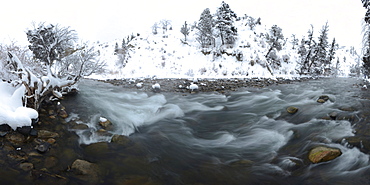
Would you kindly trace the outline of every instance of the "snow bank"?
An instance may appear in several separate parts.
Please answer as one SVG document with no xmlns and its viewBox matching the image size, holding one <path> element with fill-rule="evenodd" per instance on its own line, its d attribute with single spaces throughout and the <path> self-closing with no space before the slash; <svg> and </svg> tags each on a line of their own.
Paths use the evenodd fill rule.
<svg viewBox="0 0 370 185">
<path fill-rule="evenodd" d="M 38 119 L 38 113 L 36 110 L 29 108 L 23 106 L 22 99 L 25 91 L 25 87 L 23 85 L 17 88 L 12 87 L 9 83 L 4 82 L 0 82 L 0 124 L 8 124 L 14 131 L 18 127 L 27 126 L 31 126 L 32 122 L 32 119 Z"/>
</svg>

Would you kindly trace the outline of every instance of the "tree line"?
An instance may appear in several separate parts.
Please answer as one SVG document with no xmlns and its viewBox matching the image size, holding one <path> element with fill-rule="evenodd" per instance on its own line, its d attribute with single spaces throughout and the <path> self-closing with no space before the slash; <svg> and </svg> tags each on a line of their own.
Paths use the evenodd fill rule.
<svg viewBox="0 0 370 185">
<path fill-rule="evenodd" d="M 247 20 L 245 26 L 248 26 L 250 30 L 254 30 L 257 25 L 261 25 L 261 18 L 256 19 L 250 16 L 245 15 L 243 18 L 237 16 L 227 3 L 223 1 L 213 16 L 209 8 L 204 9 L 200 16 L 199 20 L 195 23 L 196 33 L 196 39 L 202 48 L 206 49 L 219 48 L 225 46 L 232 47 L 237 39 L 238 35 L 237 29 L 234 22 L 243 19 Z M 299 66 L 297 70 L 298 74 L 323 74 L 330 69 L 330 65 L 334 62 L 336 50 L 340 47 L 334 38 L 330 44 L 328 39 L 329 26 L 327 22 L 322 28 L 318 37 L 315 37 L 313 24 L 308 32 L 307 38 L 303 37 L 300 43 L 296 36 L 297 35 L 292 35 L 292 41 L 293 49 L 297 50 L 300 57 Z M 277 57 L 277 53 L 286 45 L 287 40 L 284 36 L 281 28 L 274 24 L 269 30 L 269 32 L 260 37 L 264 37 L 267 44 L 267 51 L 264 55 L 266 59 L 266 66 L 271 73 L 272 68 L 279 68 L 281 65 L 281 60 Z M 190 29 L 186 21 L 180 31 L 185 37 L 185 42 Z"/>
</svg>

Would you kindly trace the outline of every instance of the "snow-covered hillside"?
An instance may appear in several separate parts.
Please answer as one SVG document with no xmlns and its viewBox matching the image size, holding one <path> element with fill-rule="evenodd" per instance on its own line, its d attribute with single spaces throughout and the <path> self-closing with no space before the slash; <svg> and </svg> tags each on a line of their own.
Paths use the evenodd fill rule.
<svg viewBox="0 0 370 185">
<path fill-rule="evenodd" d="M 264 35 L 269 32 L 269 28 L 263 25 L 257 25 L 251 30 L 247 23 L 247 19 L 242 19 L 235 22 L 238 32 L 237 39 L 234 45 L 229 47 L 223 46 L 210 49 L 202 49 L 196 39 L 196 28 L 191 29 L 186 41 L 187 42 L 183 42 L 185 36 L 180 33 L 180 27 L 175 27 L 171 30 L 165 31 L 159 29 L 158 34 L 154 35 L 149 29 L 147 33 L 139 33 L 130 43 L 131 45 L 130 56 L 127 63 L 123 68 L 119 63 L 119 56 L 115 54 L 115 49 L 117 43 L 120 47 L 123 39 L 118 39 L 108 43 L 103 43 L 97 44 L 97 48 L 100 52 L 100 59 L 107 63 L 107 70 L 106 74 L 93 74 L 90 78 L 138 78 L 142 77 L 146 78 L 150 77 L 165 78 L 185 78 L 194 77 L 201 78 L 205 77 L 210 78 L 224 78 L 275 77 L 284 77 L 286 78 L 299 76 L 296 70 L 300 61 L 297 46 L 293 49 L 290 35 L 285 35 L 285 43 L 282 50 L 276 53 L 278 58 L 281 62 L 281 66 L 277 68 L 272 68 L 272 75 L 266 67 L 266 60 L 265 56 L 269 48 Z M 332 69 L 330 73 L 340 76 L 348 76 L 354 73 L 354 66 L 361 66 L 359 56 L 347 47 L 341 47 L 336 51 L 335 60 L 331 67 Z M 221 57 L 216 55 L 221 53 Z"/>
</svg>

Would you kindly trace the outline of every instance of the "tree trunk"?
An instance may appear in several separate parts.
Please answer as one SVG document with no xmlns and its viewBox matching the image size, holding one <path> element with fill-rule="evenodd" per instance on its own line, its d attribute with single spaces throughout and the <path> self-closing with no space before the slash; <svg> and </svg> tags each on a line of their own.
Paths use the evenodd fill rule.
<svg viewBox="0 0 370 185">
<path fill-rule="evenodd" d="M 273 47 L 272 45 L 265 56 L 266 60 L 269 54 L 272 50 L 273 48 Z"/>
</svg>

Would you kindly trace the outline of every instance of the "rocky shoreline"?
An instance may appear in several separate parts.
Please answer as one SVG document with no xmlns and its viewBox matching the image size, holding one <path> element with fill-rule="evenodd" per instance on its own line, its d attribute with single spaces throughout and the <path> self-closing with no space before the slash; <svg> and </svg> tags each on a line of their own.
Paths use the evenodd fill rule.
<svg viewBox="0 0 370 185">
<path fill-rule="evenodd" d="M 261 88 L 274 85 L 289 84 L 295 82 L 299 82 L 316 79 L 311 77 L 304 77 L 300 78 L 290 79 L 278 78 L 274 79 L 270 78 L 240 78 L 218 79 L 170 79 L 172 78 L 164 79 L 157 79 L 155 78 L 151 79 L 147 78 L 143 79 L 118 79 L 100 80 L 98 81 L 109 83 L 117 86 L 121 86 L 126 89 L 138 89 L 145 92 L 163 92 L 186 93 L 213 92 L 217 92 L 222 94 L 226 94 L 233 91 L 236 91 L 242 88 Z M 160 88 L 155 88 L 154 85 L 159 84 Z M 196 84 L 196 88 L 191 87 L 192 84 Z"/>
</svg>

